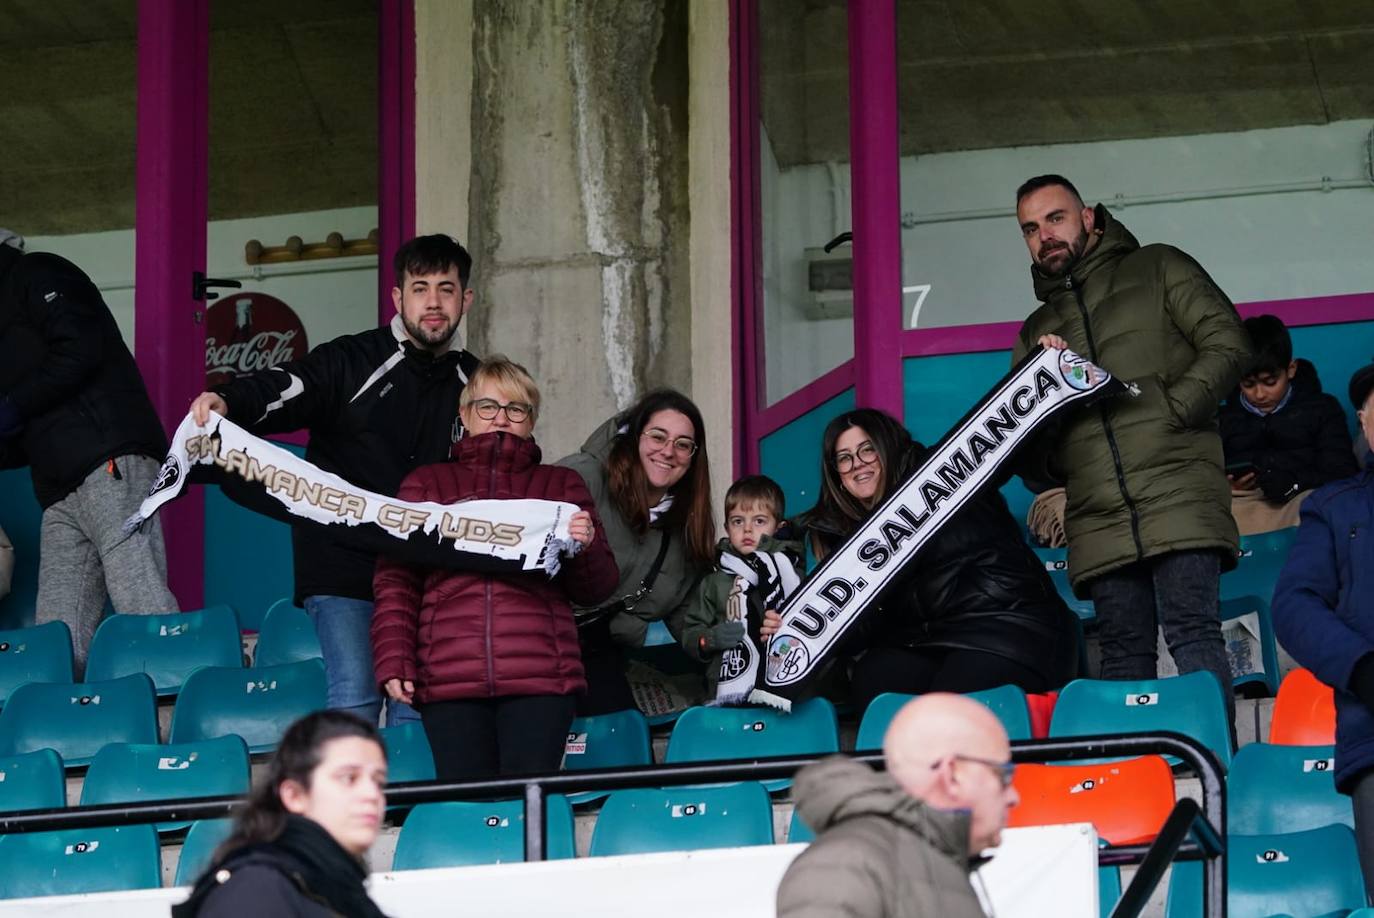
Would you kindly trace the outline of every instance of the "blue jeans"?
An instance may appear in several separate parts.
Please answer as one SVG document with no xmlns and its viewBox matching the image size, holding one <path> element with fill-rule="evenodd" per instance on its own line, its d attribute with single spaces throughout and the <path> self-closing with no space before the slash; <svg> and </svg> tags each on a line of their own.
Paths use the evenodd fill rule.
<svg viewBox="0 0 1374 918">
<path fill-rule="evenodd" d="M 374 604 L 369 601 L 337 596 L 310 596 L 305 598 L 305 609 L 314 624 L 322 650 L 327 680 L 328 702 L 329 708 L 349 711 L 374 724 L 378 723 L 383 701 L 375 676 L 370 639 L 370 625 Z M 419 720 L 419 714 L 411 707 L 398 701 L 388 701 L 386 727 Z"/>
<path fill-rule="evenodd" d="M 1157 626 L 1163 629 L 1165 641 L 1181 675 L 1201 670 L 1212 672 L 1221 686 L 1230 721 L 1234 726 L 1234 695 L 1229 663 L 1221 634 L 1219 589 L 1220 557 L 1215 550 L 1184 550 L 1157 556 L 1105 574 L 1090 582 L 1089 591 L 1097 615 L 1101 656 L 1101 679 L 1113 680 L 1153 679 L 1157 677 Z"/>
</svg>

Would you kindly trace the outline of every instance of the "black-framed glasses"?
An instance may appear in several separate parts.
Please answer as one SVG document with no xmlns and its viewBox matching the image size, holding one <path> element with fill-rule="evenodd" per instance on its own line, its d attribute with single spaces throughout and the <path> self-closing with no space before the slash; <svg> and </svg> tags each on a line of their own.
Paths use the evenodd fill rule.
<svg viewBox="0 0 1374 918">
<path fill-rule="evenodd" d="M 650 428 L 642 432 L 641 438 L 649 440 L 655 450 L 660 450 L 671 443 L 675 452 L 687 459 L 694 455 L 698 448 L 698 444 L 689 437 L 682 437 L 672 438 L 664 431 L 658 428 Z"/>
<path fill-rule="evenodd" d="M 533 409 L 531 405 L 522 402 L 500 403 L 494 399 L 485 398 L 473 400 L 469 404 L 478 417 L 484 420 L 494 420 L 501 411 L 505 412 L 508 419 L 511 423 L 521 423 L 531 416 Z"/>
<path fill-rule="evenodd" d="M 871 441 L 867 441 L 858 447 L 854 454 L 847 452 L 837 453 L 834 458 L 834 465 L 839 472 L 846 473 L 850 471 L 857 465 L 866 465 L 874 463 L 878 457 L 878 452 L 875 445 Z"/>
<path fill-rule="evenodd" d="M 1016 765 L 1014 761 L 999 761 L 961 754 L 952 754 L 948 758 L 953 760 L 966 761 L 986 766 L 993 770 L 997 775 L 1004 790 L 1013 784 Z M 938 768 L 940 761 L 933 763 L 932 768 Z"/>
</svg>

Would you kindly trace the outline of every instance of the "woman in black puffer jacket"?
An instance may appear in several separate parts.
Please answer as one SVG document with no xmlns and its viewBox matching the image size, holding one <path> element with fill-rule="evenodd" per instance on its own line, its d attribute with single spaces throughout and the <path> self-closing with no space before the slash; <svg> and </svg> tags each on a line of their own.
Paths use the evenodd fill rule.
<svg viewBox="0 0 1374 918">
<path fill-rule="evenodd" d="M 1077 626 L 998 492 L 991 490 L 965 505 L 890 583 L 849 649 L 858 654 L 851 676 L 853 701 L 864 706 L 881 692 L 925 693 L 932 691 L 969 692 L 1012 683 L 1031 693 L 1057 689 L 1077 674 L 1078 646 Z M 835 418 L 823 432 L 820 499 L 800 520 L 813 553 L 821 560 L 839 547 L 919 466 L 929 452 L 893 417 L 873 409 L 857 409 Z"/>
</svg>

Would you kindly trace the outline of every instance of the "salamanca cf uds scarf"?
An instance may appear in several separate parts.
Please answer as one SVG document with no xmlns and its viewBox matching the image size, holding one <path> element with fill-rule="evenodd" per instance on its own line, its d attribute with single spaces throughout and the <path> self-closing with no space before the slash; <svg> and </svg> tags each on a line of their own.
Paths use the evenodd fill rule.
<svg viewBox="0 0 1374 918">
<path fill-rule="evenodd" d="M 995 481 L 999 470 L 1014 452 L 1049 418 L 1071 407 L 1100 397 L 1138 391 L 1068 349 L 1041 349 L 1033 350 L 944 436 L 921 466 L 837 551 L 829 555 L 780 611 L 782 623 L 769 644 L 762 690 L 794 698 L 802 694 L 809 679 L 819 674 L 843 635 L 862 619 L 886 586 L 966 503 Z"/>
<path fill-rule="evenodd" d="M 208 424 L 201 428 L 189 413 L 179 426 L 160 472 L 139 510 L 124 523 L 124 532 L 131 533 L 165 504 L 181 494 L 189 480 L 212 480 L 217 469 L 223 493 L 250 509 L 289 523 L 322 525 L 351 546 L 423 566 L 491 572 L 543 571 L 551 577 L 557 573 L 563 556 L 575 555 L 580 546 L 569 534 L 569 520 L 580 508 L 570 502 L 535 499 L 465 501 L 448 505 L 429 502 L 408 502 L 362 489 L 258 437 L 212 411 Z"/>
</svg>

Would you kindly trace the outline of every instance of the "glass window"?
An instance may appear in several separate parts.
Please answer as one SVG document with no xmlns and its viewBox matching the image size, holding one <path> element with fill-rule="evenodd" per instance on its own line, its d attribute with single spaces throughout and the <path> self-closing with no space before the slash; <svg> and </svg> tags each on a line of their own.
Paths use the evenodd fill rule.
<svg viewBox="0 0 1374 918">
<path fill-rule="evenodd" d="M 840 243 L 828 254 L 823 248 L 850 227 L 849 98 L 847 7 L 843 0 L 761 0 L 758 5 L 762 236 L 764 379 L 765 403 L 772 404 L 853 357 L 853 309 L 850 245 Z"/>
</svg>

